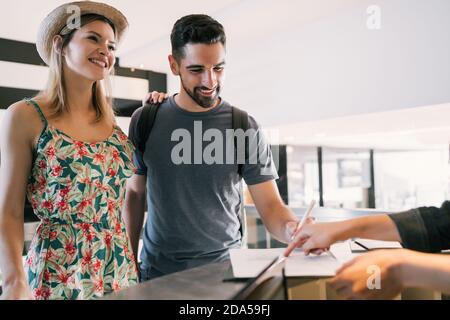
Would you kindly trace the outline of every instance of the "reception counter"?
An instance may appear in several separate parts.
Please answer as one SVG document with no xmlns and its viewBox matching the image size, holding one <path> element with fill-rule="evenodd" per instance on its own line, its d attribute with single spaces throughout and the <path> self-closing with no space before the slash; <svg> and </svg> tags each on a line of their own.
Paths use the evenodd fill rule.
<svg viewBox="0 0 450 320">
<path fill-rule="evenodd" d="M 225 300 L 232 299 L 247 283 L 243 281 L 223 281 L 230 268 L 230 260 L 225 262 L 210 264 L 158 278 L 139 284 L 135 286 L 104 297 L 107 300 L 217 300 Z M 340 299 L 326 284 L 327 278 L 314 278 L 308 277 L 296 278 L 286 278 L 287 299 L 292 300 L 333 300 Z M 427 290 L 417 289 L 406 289 L 396 299 L 418 299 L 435 300 L 442 298 L 440 293 Z M 281 295 L 271 297 L 261 296 L 264 299 L 284 299 Z M 252 299 L 259 299 L 254 295 Z"/>
<path fill-rule="evenodd" d="M 230 261 L 210 264 L 154 279 L 105 297 L 105 299 L 136 300 L 144 299 L 153 300 L 167 299 L 176 300 L 223 300 L 230 299 L 245 286 L 245 282 L 223 281 L 225 275 L 230 268 Z"/>
</svg>

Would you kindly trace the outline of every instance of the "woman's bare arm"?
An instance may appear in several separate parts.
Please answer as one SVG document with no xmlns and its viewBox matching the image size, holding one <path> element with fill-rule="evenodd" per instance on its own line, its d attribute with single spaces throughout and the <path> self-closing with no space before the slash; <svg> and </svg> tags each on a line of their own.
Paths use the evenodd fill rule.
<svg viewBox="0 0 450 320">
<path fill-rule="evenodd" d="M 24 243 L 24 204 L 27 181 L 31 170 L 32 152 L 34 138 L 39 130 L 39 122 L 35 121 L 34 109 L 22 102 L 18 102 L 10 107 L 5 113 L 2 123 L 0 142 L 1 159 L 0 172 L 0 265 L 3 281 L 3 298 L 10 299 L 32 298 L 28 287 L 22 263 L 22 255 Z"/>
</svg>

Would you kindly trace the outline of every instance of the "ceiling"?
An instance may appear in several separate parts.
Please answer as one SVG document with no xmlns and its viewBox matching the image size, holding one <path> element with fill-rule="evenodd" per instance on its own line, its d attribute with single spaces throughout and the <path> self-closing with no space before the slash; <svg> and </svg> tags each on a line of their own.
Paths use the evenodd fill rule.
<svg viewBox="0 0 450 320">
<path fill-rule="evenodd" d="M 450 139 L 450 103 L 438 105 L 359 115 L 329 119 L 317 121 L 305 122 L 270 128 L 266 133 L 274 144 L 285 144 L 356 148 L 367 148 L 391 150 L 449 149 Z"/>
</svg>

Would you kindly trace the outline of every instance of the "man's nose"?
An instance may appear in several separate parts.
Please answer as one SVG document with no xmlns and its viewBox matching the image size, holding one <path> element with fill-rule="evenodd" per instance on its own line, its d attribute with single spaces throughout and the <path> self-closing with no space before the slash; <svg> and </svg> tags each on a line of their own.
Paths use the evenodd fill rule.
<svg viewBox="0 0 450 320">
<path fill-rule="evenodd" d="M 216 86 L 217 82 L 217 78 L 216 75 L 213 70 L 206 70 L 203 78 L 202 85 L 210 89 L 212 89 Z"/>
</svg>

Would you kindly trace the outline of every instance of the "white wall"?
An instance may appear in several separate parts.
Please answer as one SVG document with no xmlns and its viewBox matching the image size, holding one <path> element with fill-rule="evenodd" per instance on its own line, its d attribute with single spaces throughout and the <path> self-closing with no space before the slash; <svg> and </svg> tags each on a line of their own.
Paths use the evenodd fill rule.
<svg viewBox="0 0 450 320">
<path fill-rule="evenodd" d="M 361 1 L 361 5 L 296 29 L 279 32 L 277 36 L 255 43 L 249 42 L 247 48 L 229 48 L 228 79 L 225 96 L 234 103 L 250 110 L 265 125 L 276 125 L 358 114 L 438 104 L 450 101 L 450 0 L 389 0 L 385 1 Z M 369 30 L 366 25 L 368 3 L 380 5 L 381 11 L 381 30 Z M 237 11 L 235 19 L 240 18 Z"/>
</svg>

